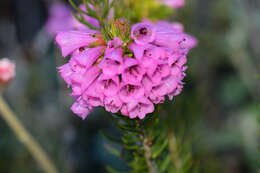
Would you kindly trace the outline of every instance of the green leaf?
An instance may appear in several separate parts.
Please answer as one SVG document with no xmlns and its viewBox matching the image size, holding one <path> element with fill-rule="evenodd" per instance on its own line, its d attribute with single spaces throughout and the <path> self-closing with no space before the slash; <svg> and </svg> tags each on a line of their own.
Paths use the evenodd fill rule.
<svg viewBox="0 0 260 173">
<path fill-rule="evenodd" d="M 88 12 L 88 14 L 87 12 L 88 16 L 90 16 L 94 18 L 99 19 L 99 18 L 94 10 L 91 9 L 88 4 L 86 0 L 83 0 L 83 3 L 85 7 Z"/>
<path fill-rule="evenodd" d="M 160 172 L 164 172 L 169 169 L 168 168 L 168 167 L 171 162 L 172 162 L 171 158 L 172 157 L 168 154 L 161 164 L 160 168 Z"/>
<path fill-rule="evenodd" d="M 140 146 L 136 145 L 126 145 L 125 143 L 124 147 L 129 150 L 136 150 L 141 151 L 142 150 Z"/>
<path fill-rule="evenodd" d="M 93 26 L 87 22 L 85 20 L 82 16 L 83 15 L 79 14 L 81 16 L 78 16 L 74 13 L 72 11 L 72 16 L 81 23 L 87 26 L 91 29 L 95 30 L 99 30 L 99 28 L 98 28 L 94 26 Z"/>
<path fill-rule="evenodd" d="M 117 127 L 122 130 L 124 131 L 128 131 L 133 133 L 140 134 L 140 131 L 133 128 L 124 127 L 126 126 L 123 124 L 117 124 Z"/>
<path fill-rule="evenodd" d="M 165 139 L 164 143 L 160 145 L 156 145 L 153 149 L 152 147 L 152 158 L 155 158 L 159 156 L 164 149 L 168 146 L 169 142 L 169 140 L 167 139 Z"/>
<path fill-rule="evenodd" d="M 86 12 L 80 9 L 73 1 L 74 0 L 69 0 L 69 2 L 74 9 L 80 13 L 84 14 L 88 16 L 90 15 Z"/>
<path fill-rule="evenodd" d="M 104 131 L 100 130 L 101 135 L 106 138 L 106 139 L 116 143 L 121 143 L 122 141 L 121 140 L 110 136 L 105 133 Z"/>
<path fill-rule="evenodd" d="M 110 173 L 121 173 L 117 171 L 113 168 L 109 166 L 106 166 L 106 170 Z"/>
<path fill-rule="evenodd" d="M 104 0 L 104 4 L 102 17 L 103 19 L 107 17 L 108 14 L 110 9 L 109 4 L 109 0 Z"/>
<path fill-rule="evenodd" d="M 120 156 L 120 151 L 119 151 L 110 145 L 109 144 L 105 144 L 104 147 L 104 148 L 112 154 L 118 157 Z"/>
<path fill-rule="evenodd" d="M 123 144 L 124 143 L 133 143 L 140 142 L 140 139 L 138 138 L 132 138 L 122 137 Z"/>
</svg>

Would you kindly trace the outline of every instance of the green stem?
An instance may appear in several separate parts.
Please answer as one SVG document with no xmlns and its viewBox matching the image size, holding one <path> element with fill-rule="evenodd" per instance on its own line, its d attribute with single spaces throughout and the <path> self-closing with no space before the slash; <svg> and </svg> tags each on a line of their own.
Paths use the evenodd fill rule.
<svg viewBox="0 0 260 173">
<path fill-rule="evenodd" d="M 9 126 L 13 131 L 17 137 L 24 145 L 29 151 L 46 173 L 55 173 L 59 172 L 57 170 L 48 157 L 41 147 L 38 144 L 24 127 L 21 123 L 16 117 L 16 116 L 13 111 L 12 111 L 4 100 L 1 94 L 0 97 L 0 110 L 1 114 L 0 114 Z"/>
<path fill-rule="evenodd" d="M 144 154 L 146 162 L 147 165 L 149 169 L 149 173 L 156 173 L 157 171 L 153 163 L 152 162 L 152 154 L 150 146 L 148 144 L 148 140 L 145 136 L 146 135 L 144 135 L 140 137 L 144 139 L 143 140 L 142 143 L 143 141 Z"/>
</svg>

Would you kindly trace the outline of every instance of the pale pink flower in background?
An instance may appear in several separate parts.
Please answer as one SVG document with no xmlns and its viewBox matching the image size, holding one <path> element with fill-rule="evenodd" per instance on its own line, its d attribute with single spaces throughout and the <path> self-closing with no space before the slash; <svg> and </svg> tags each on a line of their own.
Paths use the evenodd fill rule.
<svg viewBox="0 0 260 173">
<path fill-rule="evenodd" d="M 60 2 L 57 2 L 52 4 L 49 11 L 49 15 L 47 21 L 45 25 L 45 30 L 46 28 L 47 33 L 53 37 L 59 32 L 63 31 L 78 30 L 88 30 L 89 28 L 85 25 L 81 23 L 77 20 L 71 15 L 72 11 L 72 10 L 69 6 L 65 4 Z M 98 20 L 96 20 L 96 19 L 86 15 L 83 15 L 84 19 L 90 24 L 93 26 L 98 27 L 100 27 Z M 83 5 L 81 5 L 79 6 L 81 10 L 86 11 L 85 6 Z M 89 7 L 93 8 L 92 6 Z"/>
<path fill-rule="evenodd" d="M 185 4 L 185 0 L 160 0 L 162 3 L 172 8 L 180 8 L 184 6 Z"/>
<path fill-rule="evenodd" d="M 48 33 L 52 36 L 54 37 L 57 33 L 57 32 L 64 31 L 73 30 L 74 28 L 72 21 L 71 8 L 67 5 L 63 3 L 53 3 L 50 8 L 49 13 L 48 19 L 45 25 L 45 28 Z"/>
<path fill-rule="evenodd" d="M 7 58 L 4 58 L 0 60 L 0 84 L 1 86 L 5 85 L 12 80 L 15 76 L 15 67 L 16 69 L 15 63 Z"/>
</svg>

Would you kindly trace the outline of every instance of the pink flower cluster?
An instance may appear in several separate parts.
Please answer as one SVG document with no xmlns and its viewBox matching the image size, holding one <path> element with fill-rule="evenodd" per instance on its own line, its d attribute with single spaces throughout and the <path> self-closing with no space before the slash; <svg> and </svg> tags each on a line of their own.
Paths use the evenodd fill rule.
<svg viewBox="0 0 260 173">
<path fill-rule="evenodd" d="M 191 36 L 184 33 L 182 25 L 177 23 L 172 24 L 165 22 L 159 22 L 155 24 L 145 22 L 133 25 L 131 29 L 131 38 L 129 42 L 125 43 L 117 37 L 114 38 L 106 43 L 102 38 L 101 32 L 91 30 L 81 31 L 71 31 L 59 32 L 56 38 L 58 44 L 64 57 L 70 55 L 71 57 L 68 63 L 58 68 L 62 77 L 72 90 L 71 96 L 76 100 L 72 107 L 72 111 L 84 119 L 95 107 L 102 106 L 108 111 L 114 113 L 120 112 L 124 115 L 130 118 L 138 118 L 143 119 L 146 115 L 154 111 L 154 104 L 164 103 L 166 95 L 171 100 L 180 93 L 183 87 L 183 80 L 187 67 L 185 64 L 187 60 L 186 56 L 190 49 L 196 45 L 196 39 Z"/>
</svg>

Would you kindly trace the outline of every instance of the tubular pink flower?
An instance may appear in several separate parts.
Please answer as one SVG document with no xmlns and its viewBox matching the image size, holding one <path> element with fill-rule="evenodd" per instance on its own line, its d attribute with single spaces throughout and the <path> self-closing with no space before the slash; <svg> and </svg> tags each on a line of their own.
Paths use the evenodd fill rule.
<svg viewBox="0 0 260 173">
<path fill-rule="evenodd" d="M 148 76 L 151 78 L 154 83 L 159 83 L 162 79 L 163 78 L 168 76 L 168 74 L 169 76 L 171 72 L 171 68 L 167 65 L 169 64 L 158 64 L 156 68 L 151 70 L 149 68 L 147 71 Z"/>
<path fill-rule="evenodd" d="M 143 85 L 146 98 L 147 97 L 149 97 L 153 86 L 155 85 L 147 74 L 145 74 L 141 82 L 142 86 Z"/>
<path fill-rule="evenodd" d="M 84 100 L 81 99 L 77 101 L 72 105 L 71 109 L 73 112 L 74 113 L 81 117 L 83 119 L 85 119 L 89 113 L 91 113 L 93 109 L 92 106 L 91 106 L 84 101 Z"/>
<path fill-rule="evenodd" d="M 186 35 L 185 39 L 180 42 L 180 48 L 182 49 L 186 49 L 190 50 L 190 49 L 195 47 L 196 46 L 198 42 L 196 38 L 186 34 Z"/>
<path fill-rule="evenodd" d="M 81 65 L 84 66 L 85 69 L 87 69 L 93 65 L 96 61 L 102 54 L 102 51 L 106 48 L 103 46 L 97 46 L 99 47 L 92 48 L 88 48 L 85 50 L 74 56 L 72 56 L 73 60 L 74 58 L 76 62 Z"/>
<path fill-rule="evenodd" d="M 79 98 L 82 94 L 81 84 L 76 82 L 74 82 L 71 88 L 72 88 L 72 93 L 70 95 L 75 99 Z"/>
<path fill-rule="evenodd" d="M 119 98 L 120 98 L 122 102 L 127 103 L 133 100 L 134 100 L 138 99 L 144 96 L 144 90 L 142 86 L 140 85 L 135 85 L 127 84 L 123 83 L 119 91 Z"/>
<path fill-rule="evenodd" d="M 186 65 L 187 59 L 185 55 L 184 54 L 182 57 L 181 55 L 175 63 L 177 66 L 182 67 L 185 63 Z"/>
<path fill-rule="evenodd" d="M 116 95 L 119 89 L 119 77 L 116 75 L 112 77 L 107 76 L 103 74 L 97 79 L 98 81 L 98 88 L 104 95 L 109 97 L 112 96 Z"/>
<path fill-rule="evenodd" d="M 122 56 L 123 54 L 123 50 L 120 48 L 118 48 L 106 55 L 105 56 L 99 65 L 99 66 L 102 70 L 103 73 L 108 76 L 113 76 L 117 74 L 120 74 L 122 70 L 122 66 L 123 60 Z"/>
<path fill-rule="evenodd" d="M 140 83 L 145 72 L 135 59 L 128 57 L 124 57 L 124 69 L 122 73 L 122 79 L 125 83 L 130 84 L 136 85 L 140 84 Z"/>
<path fill-rule="evenodd" d="M 129 116 L 128 107 L 127 109 L 127 104 L 123 103 L 125 104 L 122 104 L 121 110 L 120 110 L 122 115 L 127 116 Z"/>
<path fill-rule="evenodd" d="M 132 26 L 131 33 L 131 38 L 135 40 L 135 44 L 136 43 L 140 45 L 144 45 L 152 42 L 155 38 L 155 33 L 153 27 L 147 23 L 138 23 L 140 24 L 136 24 Z"/>
<path fill-rule="evenodd" d="M 73 72 L 71 68 L 69 63 L 65 64 L 64 65 L 57 68 L 58 69 L 60 74 L 63 79 L 68 85 L 68 88 L 71 84 L 71 80 L 70 76 L 71 76 Z"/>
<path fill-rule="evenodd" d="M 97 90 L 97 81 L 93 82 L 83 94 L 83 99 L 92 106 L 96 107 L 97 106 L 103 106 L 104 95 L 102 93 Z"/>
<path fill-rule="evenodd" d="M 137 100 L 133 100 L 129 103 L 127 105 L 128 110 L 129 114 L 129 117 L 133 119 L 133 118 L 140 117 L 138 118 L 142 119 L 146 116 L 145 115 L 154 111 L 154 106 L 151 101 L 150 102 L 147 98 L 143 97 Z"/>
<path fill-rule="evenodd" d="M 102 72 L 101 69 L 96 66 L 91 66 L 93 67 L 89 68 L 88 72 L 87 70 L 86 72 L 83 77 L 84 77 L 84 80 L 82 84 L 82 90 L 85 91 L 99 76 Z"/>
<path fill-rule="evenodd" d="M 74 73 L 80 74 L 84 74 L 86 72 L 86 68 L 82 65 L 78 63 L 75 59 L 76 58 L 71 58 L 69 61 L 70 68 L 71 68 Z"/>
<path fill-rule="evenodd" d="M 158 96 L 160 98 L 165 95 L 172 93 L 177 87 L 178 81 L 174 76 L 170 75 L 170 76 L 162 80 L 160 84 L 153 86 L 151 92 L 150 99 L 154 101 L 158 100 Z"/>
<path fill-rule="evenodd" d="M 0 60 L 0 86 L 2 86 L 8 84 L 15 76 L 15 63 L 8 59 L 8 58 L 4 58 Z"/>
<path fill-rule="evenodd" d="M 145 48 L 147 47 L 139 45 L 135 43 L 131 43 L 129 46 L 129 49 L 133 52 L 136 59 L 140 61 L 142 58 L 144 54 Z"/>
<path fill-rule="evenodd" d="M 123 45 L 123 41 L 121 40 L 117 37 L 113 38 L 115 39 L 109 41 L 105 52 L 105 55 L 107 55 L 111 53 L 121 46 Z"/>
<path fill-rule="evenodd" d="M 104 101 L 105 107 L 106 110 L 113 113 L 117 113 L 121 108 L 122 107 L 122 103 L 118 96 L 116 95 L 115 95 L 111 97 L 105 97 Z"/>
<path fill-rule="evenodd" d="M 180 94 L 183 88 L 183 84 L 185 84 L 183 82 L 179 82 L 175 90 L 172 92 L 168 94 L 169 100 L 172 100 L 174 96 L 176 96 Z"/>
<path fill-rule="evenodd" d="M 99 41 L 100 38 L 96 36 L 97 32 L 96 31 L 92 31 L 88 30 L 90 31 L 71 31 L 59 32 L 56 37 L 56 41 L 58 44 L 61 50 L 63 56 L 65 57 L 72 53 L 73 51 L 79 48 L 90 45 L 92 43 Z"/>
</svg>

